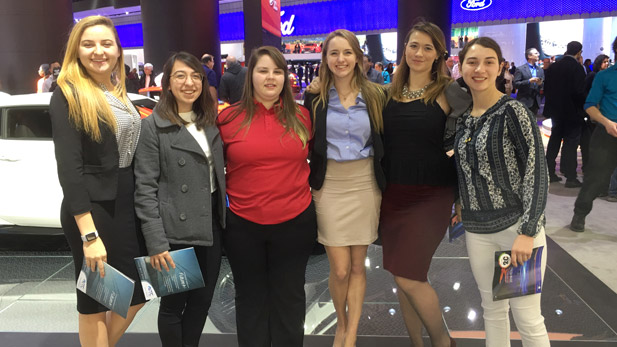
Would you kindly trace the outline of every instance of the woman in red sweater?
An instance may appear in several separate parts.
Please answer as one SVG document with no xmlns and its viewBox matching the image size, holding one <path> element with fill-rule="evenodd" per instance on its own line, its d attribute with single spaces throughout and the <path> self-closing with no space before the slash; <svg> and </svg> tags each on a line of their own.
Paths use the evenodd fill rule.
<svg viewBox="0 0 617 347">
<path fill-rule="evenodd" d="M 249 62 L 243 98 L 237 105 L 226 109 L 219 115 L 218 124 L 224 145 L 227 188 L 230 206 L 223 244 L 233 272 L 236 294 L 236 321 L 239 346 L 302 346 L 304 333 L 305 301 L 304 285 L 306 265 L 316 240 L 316 217 L 309 186 L 308 145 L 312 132 L 308 111 L 294 102 L 289 80 L 286 61 L 281 53 L 273 47 L 262 47 L 253 51 Z"/>
</svg>

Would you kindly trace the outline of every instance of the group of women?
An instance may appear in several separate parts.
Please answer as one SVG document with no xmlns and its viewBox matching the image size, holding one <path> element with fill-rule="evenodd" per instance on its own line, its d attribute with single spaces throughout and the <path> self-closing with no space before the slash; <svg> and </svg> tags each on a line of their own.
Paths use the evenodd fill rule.
<svg viewBox="0 0 617 347">
<path fill-rule="evenodd" d="M 71 32 L 62 70 L 50 106 L 59 177 L 64 193 L 61 221 L 72 250 L 77 275 L 83 264 L 104 275 L 104 261 L 136 280 L 133 301 L 126 319 L 78 291 L 79 337 L 83 346 L 114 346 L 145 301 L 133 258 L 148 254 L 153 267 L 162 272 L 176 267 L 168 251 L 194 246 L 206 287 L 161 298 L 157 327 L 163 346 L 198 346 L 218 275 L 223 246 L 231 265 L 235 284 L 238 346 L 302 346 L 305 314 L 304 273 L 316 239 L 324 245 L 330 262 L 329 288 L 338 321 L 332 346 L 355 346 L 366 285 L 365 261 L 367 249 L 381 231 L 385 268 L 393 274 L 405 322 L 414 346 L 422 346 L 422 326 L 426 328 L 433 346 L 455 346 L 442 320 L 437 294 L 426 279 L 431 259 L 445 232 L 456 196 L 461 196 L 457 209 L 468 232 L 467 242 L 472 268 L 482 296 L 488 346 L 509 346 L 508 300 L 493 302 L 490 292 L 493 255 L 495 250 L 512 249 L 512 262 L 520 264 L 530 257 L 533 247 L 544 244 L 543 216 L 548 179 L 538 131 L 530 111 L 495 88 L 501 54 L 498 44 L 486 37 L 470 41 L 461 53 L 462 73 L 473 99 L 472 106 L 459 112 L 450 106 L 448 89 L 459 88 L 445 75 L 445 40 L 440 28 L 430 23 L 417 23 L 405 38 L 405 50 L 389 91 L 368 81 L 362 71 L 363 52 L 354 34 L 346 30 L 334 30 L 324 41 L 319 87 L 307 95 L 304 108 L 293 101 L 285 58 L 273 47 L 260 47 L 251 53 L 242 100 L 217 116 L 202 66 L 193 55 L 183 52 L 173 54 L 165 64 L 161 98 L 152 115 L 142 121 L 125 94 L 123 52 L 111 20 L 96 16 L 82 19 Z M 509 300 L 525 346 L 548 346 L 538 294 Z"/>
</svg>

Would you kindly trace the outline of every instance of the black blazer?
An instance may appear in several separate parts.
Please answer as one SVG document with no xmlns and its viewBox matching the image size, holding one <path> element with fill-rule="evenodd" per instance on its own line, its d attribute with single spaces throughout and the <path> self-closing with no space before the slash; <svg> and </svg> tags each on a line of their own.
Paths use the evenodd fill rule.
<svg viewBox="0 0 617 347">
<path fill-rule="evenodd" d="M 513 86 L 517 91 L 516 99 L 523 103 L 526 107 L 531 108 L 534 104 L 534 98 L 539 107 L 541 103 L 541 97 L 540 91 L 544 85 L 540 84 L 533 84 L 528 81 L 532 78 L 532 76 L 530 68 L 527 62 L 516 68 L 514 76 Z M 544 71 L 540 66 L 536 65 L 536 75 L 543 80 L 545 80 Z"/>
<path fill-rule="evenodd" d="M 312 149 L 309 156 L 310 162 L 309 164 L 310 168 L 309 183 L 312 189 L 320 190 L 322 186 L 325 178 L 327 163 L 327 148 L 326 129 L 327 105 L 318 107 L 314 116 L 313 111 L 313 103 L 318 99 L 318 94 L 305 93 L 305 106 L 309 111 L 313 120 L 314 134 Z M 382 192 L 385 190 L 386 180 L 384 172 L 381 163 L 384 153 L 383 142 L 380 134 L 375 131 L 372 120 L 371 123 L 371 135 L 373 142 L 373 160 L 375 177 L 378 185 Z"/>
<path fill-rule="evenodd" d="M 102 138 L 100 143 L 95 142 L 87 135 L 76 129 L 69 119 L 68 103 L 61 89 L 57 87 L 52 96 L 50 104 L 50 113 L 52 124 L 52 133 L 55 150 L 59 180 L 64 194 L 63 203 L 71 215 L 76 215 L 91 211 L 91 201 L 104 201 L 116 199 L 119 162 L 119 155 L 116 137 L 109 127 L 99 123 Z"/>
<path fill-rule="evenodd" d="M 545 114 L 553 118 L 573 121 L 580 124 L 585 116 L 583 109 L 586 97 L 585 86 L 585 71 L 583 66 L 577 62 L 575 58 L 571 56 L 565 56 L 549 67 L 546 72 L 545 95 L 546 100 L 545 105 Z"/>
</svg>

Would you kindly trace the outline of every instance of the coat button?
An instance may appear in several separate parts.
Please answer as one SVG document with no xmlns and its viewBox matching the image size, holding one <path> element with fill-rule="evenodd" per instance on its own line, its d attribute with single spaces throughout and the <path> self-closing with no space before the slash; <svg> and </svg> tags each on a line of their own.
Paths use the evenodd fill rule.
<svg viewBox="0 0 617 347">
<path fill-rule="evenodd" d="M 179 218 L 181 221 L 185 221 L 187 218 L 185 213 L 180 213 Z"/>
<path fill-rule="evenodd" d="M 184 193 L 186 193 L 188 190 L 188 186 L 185 184 L 184 183 L 181 187 L 181 191 Z"/>
<path fill-rule="evenodd" d="M 180 166 L 184 166 L 186 163 L 186 162 L 184 158 L 180 158 L 178 162 Z"/>
</svg>

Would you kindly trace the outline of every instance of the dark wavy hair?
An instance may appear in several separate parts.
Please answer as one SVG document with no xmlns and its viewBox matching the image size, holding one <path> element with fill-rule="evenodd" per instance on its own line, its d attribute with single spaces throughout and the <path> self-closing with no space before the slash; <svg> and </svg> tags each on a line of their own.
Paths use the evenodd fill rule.
<svg viewBox="0 0 617 347">
<path fill-rule="evenodd" d="M 204 75 L 204 69 L 200 62 L 196 57 L 189 53 L 183 51 L 171 54 L 164 66 L 163 72 L 161 97 L 156 107 L 157 113 L 163 118 L 168 120 L 177 125 L 185 125 L 186 123 L 178 114 L 178 108 L 175 96 L 171 93 L 170 83 L 171 73 L 176 60 L 184 63 L 202 76 L 202 88 L 201 93 L 195 102 L 193 103 L 192 108 L 196 115 L 195 123 L 196 128 L 200 130 L 210 125 L 215 125 L 216 114 L 215 107 L 215 102 L 209 92 L 209 85 L 207 79 Z"/>
<path fill-rule="evenodd" d="M 598 72 L 599 72 L 603 62 L 606 59 L 610 59 L 608 55 L 603 54 L 599 54 L 595 59 L 593 63 L 593 71 L 597 73 Z"/>
</svg>

